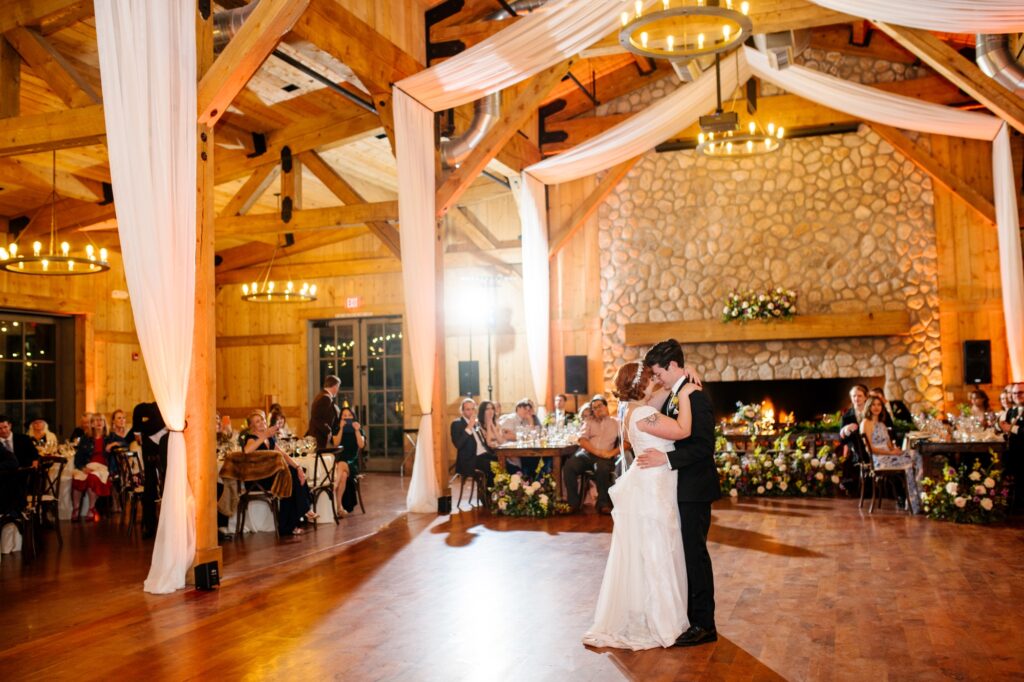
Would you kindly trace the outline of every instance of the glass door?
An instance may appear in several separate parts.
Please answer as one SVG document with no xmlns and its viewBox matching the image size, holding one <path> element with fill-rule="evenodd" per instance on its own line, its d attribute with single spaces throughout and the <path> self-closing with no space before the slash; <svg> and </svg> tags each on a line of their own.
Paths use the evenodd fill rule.
<svg viewBox="0 0 1024 682">
<path fill-rule="evenodd" d="M 316 368 L 316 375 L 310 377 L 310 401 L 317 394 L 326 376 L 334 374 L 341 380 L 337 401 L 339 406 L 353 408 L 367 438 L 366 465 L 370 471 L 398 471 L 403 457 L 404 401 L 403 397 L 402 326 L 400 317 L 371 318 L 316 321 L 312 323 L 314 361 L 309 365 Z"/>
</svg>

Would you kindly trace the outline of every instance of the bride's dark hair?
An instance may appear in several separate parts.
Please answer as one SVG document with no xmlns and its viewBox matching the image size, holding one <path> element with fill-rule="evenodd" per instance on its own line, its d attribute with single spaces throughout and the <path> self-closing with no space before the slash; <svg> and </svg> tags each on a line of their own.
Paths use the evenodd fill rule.
<svg viewBox="0 0 1024 682">
<path fill-rule="evenodd" d="M 638 361 L 632 361 L 624 364 L 617 372 L 614 380 L 616 397 L 620 400 L 629 401 L 642 399 L 645 390 L 652 376 L 652 370 Z"/>
</svg>

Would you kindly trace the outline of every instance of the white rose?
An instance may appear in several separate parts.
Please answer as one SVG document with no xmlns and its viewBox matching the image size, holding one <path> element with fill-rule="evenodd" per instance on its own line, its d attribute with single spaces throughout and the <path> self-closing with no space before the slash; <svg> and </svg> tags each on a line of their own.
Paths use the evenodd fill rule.
<svg viewBox="0 0 1024 682">
<path fill-rule="evenodd" d="M 954 504 L 959 508 L 964 508 L 966 505 L 966 499 L 962 497 L 958 496 L 954 500 Z"/>
<path fill-rule="evenodd" d="M 786 472 L 787 470 L 787 466 L 784 464 L 780 464 L 779 467 L 778 467 L 781 472 Z"/>
<path fill-rule="evenodd" d="M 731 472 L 735 475 L 739 475 L 743 472 L 742 471 L 741 467 L 738 465 L 733 465 L 731 468 Z"/>
<path fill-rule="evenodd" d="M 801 487 L 800 489 L 801 493 L 805 493 L 805 495 L 808 491 L 807 487 Z"/>
<path fill-rule="evenodd" d="M 818 472 L 815 474 L 815 478 L 819 481 L 823 481 L 824 479 L 824 475 L 822 472 Z"/>
<path fill-rule="evenodd" d="M 946 492 L 951 495 L 956 495 L 958 492 L 958 484 L 955 482 L 948 482 L 945 487 Z"/>
<path fill-rule="evenodd" d="M 831 461 L 826 461 L 824 465 L 824 466 L 827 471 L 831 471 L 835 469 L 835 463 Z"/>
<path fill-rule="evenodd" d="M 738 497 L 738 491 L 736 488 L 732 488 L 729 492 L 730 497 L 734 497 L 732 498 Z"/>
<path fill-rule="evenodd" d="M 832 483 L 837 484 L 841 481 L 838 475 L 832 475 L 831 478 Z"/>
<path fill-rule="evenodd" d="M 780 457 L 781 458 L 777 458 L 772 462 L 778 467 L 783 467 L 784 465 L 784 460 Z"/>
<path fill-rule="evenodd" d="M 507 507 L 507 503 L 503 500 L 502 500 L 498 502 L 498 506 L 500 510 L 504 511 Z"/>
<path fill-rule="evenodd" d="M 803 459 L 805 460 L 809 460 L 813 457 L 812 456 L 809 452 L 805 452 L 804 454 L 803 452 Z"/>
<path fill-rule="evenodd" d="M 765 491 L 765 487 L 763 486 L 758 486 L 757 490 L 758 494 L 763 494 Z"/>
<path fill-rule="evenodd" d="M 543 507 L 547 507 L 549 503 L 549 497 L 545 494 L 541 494 L 538 498 L 540 503 Z"/>
<path fill-rule="evenodd" d="M 725 315 L 729 314 L 730 311 L 728 306 L 725 306 L 723 309 L 723 315 Z"/>
<path fill-rule="evenodd" d="M 532 486 L 528 486 L 524 488 L 524 490 L 525 494 L 529 497 L 531 497 L 535 494 L 535 490 Z"/>
<path fill-rule="evenodd" d="M 766 483 L 766 489 L 771 490 L 773 487 L 773 482 L 770 481 Z"/>
<path fill-rule="evenodd" d="M 514 476 L 509 483 L 509 489 L 512 491 L 517 491 L 520 487 L 521 483 Z"/>
<path fill-rule="evenodd" d="M 785 491 L 788 487 L 788 485 L 786 481 L 782 481 L 779 485 L 780 490 Z"/>
<path fill-rule="evenodd" d="M 989 477 L 986 477 L 983 482 L 985 487 L 989 489 L 990 489 L 994 488 L 995 484 L 995 480 Z"/>
<path fill-rule="evenodd" d="M 820 460 L 816 458 L 812 458 L 810 463 L 812 467 L 818 467 L 820 464 Z"/>
<path fill-rule="evenodd" d="M 981 478 L 981 474 L 977 471 L 973 471 L 969 476 L 970 480 L 975 481 L 979 481 Z"/>
<path fill-rule="evenodd" d="M 981 496 L 986 495 L 987 491 L 984 485 L 975 485 L 974 490 L 975 494 Z"/>
<path fill-rule="evenodd" d="M 980 503 L 982 508 L 987 511 L 991 511 L 993 507 L 993 503 L 991 499 L 987 498 L 983 498 Z"/>
<path fill-rule="evenodd" d="M 541 488 L 541 484 L 539 481 L 535 481 L 531 483 L 530 488 L 535 491 L 540 489 Z"/>
</svg>

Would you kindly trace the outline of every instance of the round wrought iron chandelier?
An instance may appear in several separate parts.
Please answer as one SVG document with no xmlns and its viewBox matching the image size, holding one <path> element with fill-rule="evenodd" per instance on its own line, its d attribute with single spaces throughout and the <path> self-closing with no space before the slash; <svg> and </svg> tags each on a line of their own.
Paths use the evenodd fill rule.
<svg viewBox="0 0 1024 682">
<path fill-rule="evenodd" d="M 749 17 L 750 5 L 747 1 L 735 3 L 731 0 L 662 0 L 645 14 L 643 0 L 635 0 L 634 10 L 622 12 L 619 42 L 627 50 L 635 54 L 654 59 L 665 59 L 673 61 L 687 61 L 701 56 L 728 52 L 740 46 L 752 33 L 752 23 Z"/>
<path fill-rule="evenodd" d="M 760 130 L 754 121 L 749 121 L 747 132 L 743 133 L 732 131 L 721 134 L 709 133 L 706 136 L 703 132 L 698 135 L 698 144 L 696 148 L 699 153 L 712 158 L 733 158 L 771 153 L 779 150 L 782 145 L 785 131 L 783 127 L 775 127 L 774 123 L 769 122 L 766 129 Z"/>
<path fill-rule="evenodd" d="M 52 158 L 52 185 L 50 197 L 50 228 L 48 249 L 44 253 L 42 241 L 33 241 L 31 253 L 25 253 L 20 249 L 16 239 L 5 248 L 0 247 L 0 268 L 12 273 L 51 276 L 85 275 L 99 273 L 110 269 L 107 248 L 101 248 L 97 251 L 93 244 L 86 244 L 83 255 L 75 255 L 68 241 L 61 241 L 58 250 L 56 224 L 56 150 Z"/>
<path fill-rule="evenodd" d="M 301 282 L 297 289 L 292 280 L 287 280 L 282 288 L 277 287 L 275 281 L 270 279 L 271 270 L 280 244 L 274 250 L 263 277 L 258 281 L 242 285 L 242 300 L 257 303 L 299 303 L 316 301 L 317 285 Z"/>
</svg>

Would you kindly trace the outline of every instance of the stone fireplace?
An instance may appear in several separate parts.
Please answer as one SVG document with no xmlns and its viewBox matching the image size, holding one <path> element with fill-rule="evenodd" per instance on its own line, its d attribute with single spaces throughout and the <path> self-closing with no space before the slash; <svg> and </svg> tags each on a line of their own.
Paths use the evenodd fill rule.
<svg viewBox="0 0 1024 682">
<path fill-rule="evenodd" d="M 868 377 L 860 376 L 851 378 L 825 379 L 795 379 L 709 382 L 704 386 L 714 407 L 716 422 L 731 418 L 736 410 L 736 403 L 750 404 L 770 400 L 777 419 L 781 419 L 783 415 L 794 415 L 796 422 L 817 420 L 820 416 L 846 409 L 849 405 L 849 390 L 858 383 L 872 387 L 884 384 L 884 376 Z"/>
</svg>

